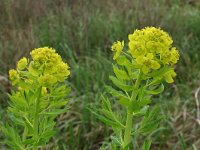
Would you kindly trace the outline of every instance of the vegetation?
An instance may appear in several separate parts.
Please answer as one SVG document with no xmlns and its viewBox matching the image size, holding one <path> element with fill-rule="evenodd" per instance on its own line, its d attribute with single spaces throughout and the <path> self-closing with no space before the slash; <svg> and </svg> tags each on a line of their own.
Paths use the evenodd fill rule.
<svg viewBox="0 0 200 150">
<path fill-rule="evenodd" d="M 31 51 L 32 60 L 28 59 L 24 57 L 18 61 L 16 70 L 12 68 L 9 72 L 9 77 L 12 82 L 13 87 L 16 87 L 16 90 L 14 90 L 8 95 L 10 100 L 9 101 L 8 114 L 9 120 L 1 125 L 1 130 L 5 137 L 5 143 L 12 149 L 17 149 L 22 150 L 27 149 L 34 149 L 36 150 L 41 147 L 46 145 L 51 137 L 55 134 L 54 127 L 56 123 L 55 119 L 58 115 L 63 113 L 67 111 L 67 103 L 68 101 L 66 97 L 70 89 L 65 85 L 61 85 L 69 75 L 70 73 L 68 64 L 64 63 L 61 57 L 56 53 L 54 49 L 46 47 L 42 47 Z"/>
<path fill-rule="evenodd" d="M 176 47 L 172 47 L 173 41 L 166 32 L 158 28 L 152 27 L 147 27 L 140 30 L 135 30 L 133 34 L 128 35 L 129 42 L 128 43 L 128 50 L 124 50 L 124 41 L 118 41 L 113 43 L 112 50 L 115 53 L 113 58 L 117 63 L 113 65 L 113 69 L 115 76 L 109 76 L 116 88 L 107 85 L 108 92 L 114 97 L 116 97 L 116 101 L 122 106 L 121 110 L 117 110 L 113 112 L 111 103 L 108 98 L 103 98 L 102 107 L 99 111 L 102 114 L 95 113 L 95 110 L 91 111 L 102 121 L 113 128 L 115 135 L 111 137 L 112 143 L 109 149 L 117 150 L 119 148 L 123 150 L 140 149 L 133 144 L 141 134 L 147 138 L 142 147 L 142 150 L 149 150 L 151 145 L 151 135 L 158 127 L 159 123 L 162 118 L 159 113 L 159 109 L 156 105 L 152 110 L 148 107 L 151 102 L 151 96 L 159 94 L 164 90 L 163 82 L 173 83 L 173 78 L 177 75 L 174 71 L 174 66 L 179 59 L 179 53 Z"/>
<path fill-rule="evenodd" d="M 99 149 L 103 144 L 105 148 L 111 141 L 110 136 L 112 130 L 96 119 L 95 115 L 91 114 L 88 108 L 96 108 L 101 107 L 102 95 L 105 91 L 105 85 L 112 85 L 108 75 L 112 74 L 112 61 L 111 46 L 113 42 L 118 40 L 127 39 L 128 34 L 133 32 L 136 28 L 140 29 L 147 26 L 151 26 L 160 27 L 171 35 L 175 44 L 180 52 L 180 61 L 175 67 L 177 76 L 174 83 L 170 85 L 165 85 L 166 89 L 162 94 L 153 97 L 152 104 L 156 103 L 160 109 L 160 115 L 165 116 L 159 127 L 152 134 L 152 149 L 200 149 L 199 125 L 197 113 L 197 108 L 194 93 L 198 99 L 198 91 L 200 75 L 200 53 L 199 49 L 200 41 L 200 3 L 196 0 L 186 1 L 176 0 L 118 0 L 105 0 L 97 1 L 83 0 L 79 1 L 65 0 L 59 0 L 55 1 L 51 0 L 22 0 L 18 1 L 10 0 L 0 2 L 0 61 L 0 104 L 0 124 L 8 120 L 6 109 L 8 105 L 8 97 L 6 92 L 10 92 L 11 86 L 7 79 L 9 68 L 16 68 L 17 61 L 24 56 L 29 57 L 29 53 L 33 48 L 38 47 L 49 46 L 55 48 L 62 57 L 64 61 L 68 61 L 70 68 L 70 77 L 68 78 L 71 89 L 69 96 L 72 100 L 67 104 L 70 108 L 66 113 L 59 115 L 56 119 L 58 131 L 46 148 L 51 149 L 58 147 L 60 149 Z M 4 137 L 0 132 L 0 145 L 1 149 L 5 149 Z M 137 148 L 144 141 L 139 139 L 134 144 Z M 114 109 L 121 110 L 120 106 L 113 104 Z M 115 103 L 115 98 L 109 97 L 110 101 Z"/>
</svg>

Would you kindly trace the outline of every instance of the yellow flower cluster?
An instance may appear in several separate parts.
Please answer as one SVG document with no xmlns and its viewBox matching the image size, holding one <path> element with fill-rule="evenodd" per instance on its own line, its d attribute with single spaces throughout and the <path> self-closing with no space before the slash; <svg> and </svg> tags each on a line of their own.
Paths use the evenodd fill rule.
<svg viewBox="0 0 200 150">
<path fill-rule="evenodd" d="M 47 80 L 46 76 L 50 77 L 51 75 L 51 79 L 54 78 L 56 79 L 54 80 L 61 82 L 66 79 L 69 75 L 70 73 L 68 64 L 63 62 L 61 56 L 56 53 L 54 49 L 46 47 L 42 47 L 44 48 L 39 48 L 34 50 L 30 53 L 33 60 L 30 65 L 30 67 L 29 69 L 34 72 L 38 70 L 38 73 L 42 74 L 44 77 L 43 79 Z"/>
<path fill-rule="evenodd" d="M 63 81 L 68 77 L 70 73 L 68 64 L 63 62 L 61 56 L 56 53 L 54 49 L 47 47 L 42 47 L 44 48 L 40 48 L 32 50 L 30 54 L 31 54 L 32 59 L 28 66 L 28 62 L 27 58 L 23 57 L 17 64 L 17 70 L 13 70 L 13 69 L 9 71 L 10 79 L 13 81 L 17 79 L 18 78 L 22 78 L 26 83 L 30 83 L 28 81 L 36 80 L 41 86 L 46 87 L 50 86 L 58 82 L 62 82 Z M 27 68 L 27 73 L 26 75 L 26 70 L 23 69 Z"/>
<path fill-rule="evenodd" d="M 179 58 L 179 54 L 175 47 L 171 47 L 173 42 L 171 38 L 167 33 L 160 29 L 153 27 L 148 27 L 141 30 L 137 30 L 132 34 L 129 35 L 129 51 L 132 56 L 132 57 L 136 59 L 136 63 L 141 67 L 144 74 L 147 74 L 150 70 L 151 69 L 155 70 L 159 69 L 162 65 L 172 65 L 176 64 Z"/>
<path fill-rule="evenodd" d="M 157 70 L 164 66 L 169 66 L 173 67 L 174 63 L 175 65 L 179 59 L 179 54 L 176 48 L 171 46 L 173 42 L 170 36 L 165 32 L 159 28 L 151 27 L 146 27 L 146 28 L 139 30 L 135 30 L 134 33 L 129 35 L 128 38 L 129 39 L 128 46 L 128 51 L 132 58 L 135 63 L 136 67 L 141 69 L 144 74 L 147 74 L 154 70 Z M 118 41 L 113 44 L 112 49 L 115 53 L 114 58 L 115 60 L 119 56 L 121 51 L 122 51 L 124 46 L 124 42 L 120 42 Z M 174 71 L 170 71 L 166 76 L 166 81 L 169 82 L 173 82 L 172 76 L 173 77 L 176 75 Z"/>
</svg>

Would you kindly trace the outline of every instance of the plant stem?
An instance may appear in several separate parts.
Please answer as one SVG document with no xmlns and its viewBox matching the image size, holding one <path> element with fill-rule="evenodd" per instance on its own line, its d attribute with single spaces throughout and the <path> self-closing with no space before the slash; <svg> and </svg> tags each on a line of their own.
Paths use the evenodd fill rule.
<svg viewBox="0 0 200 150">
<path fill-rule="evenodd" d="M 27 127 L 25 125 L 23 134 L 22 139 L 23 141 L 26 140 L 27 132 Z"/>
<path fill-rule="evenodd" d="M 33 128 L 34 130 L 34 136 L 33 137 L 36 142 L 38 138 L 38 132 L 39 126 L 38 128 L 39 124 L 38 125 L 39 117 L 39 106 L 41 94 L 41 91 L 42 87 L 41 87 L 37 90 L 39 90 L 38 93 L 39 91 L 36 101 L 35 111 L 34 120 Z M 38 149 L 36 144 L 34 147 L 35 150 L 37 150 Z"/>
<path fill-rule="evenodd" d="M 131 137 L 131 133 L 133 122 L 133 115 L 132 111 L 128 108 L 127 109 L 127 116 L 125 129 L 124 136 L 123 146 L 123 150 L 125 150 L 129 143 L 130 143 Z M 138 90 L 141 80 L 142 73 L 140 69 L 140 72 L 134 86 L 134 89 L 132 93 L 131 99 L 130 99 L 131 101 L 136 100 L 137 95 L 136 92 Z M 133 95 L 134 93 L 134 97 L 132 100 Z"/>
<path fill-rule="evenodd" d="M 124 136 L 123 149 L 125 149 L 125 148 L 129 143 L 131 139 L 131 131 L 133 122 L 132 121 L 132 113 L 129 112 L 129 110 L 127 110 L 127 117 L 125 131 Z"/>
</svg>

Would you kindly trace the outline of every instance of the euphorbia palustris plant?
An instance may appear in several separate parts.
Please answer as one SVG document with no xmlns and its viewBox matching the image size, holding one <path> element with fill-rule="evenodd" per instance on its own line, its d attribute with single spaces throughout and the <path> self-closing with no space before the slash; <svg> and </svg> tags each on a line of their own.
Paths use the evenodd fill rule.
<svg viewBox="0 0 200 150">
<path fill-rule="evenodd" d="M 132 144 L 134 139 L 140 135 L 148 135 L 154 131 L 158 126 L 161 119 L 158 106 L 154 106 L 153 108 L 149 107 L 152 95 L 160 94 L 164 89 L 163 82 L 172 83 L 175 76 L 174 66 L 179 59 L 179 54 L 176 48 L 172 46 L 173 41 L 169 35 L 161 29 L 153 27 L 147 27 L 140 30 L 135 30 L 134 33 L 128 36 L 129 41 L 127 45 L 119 41 L 113 43 L 112 48 L 114 55 L 115 64 L 113 64 L 113 69 L 115 76 L 109 76 L 115 87 L 106 86 L 107 91 L 114 97 L 115 97 L 118 104 L 120 104 L 122 109 L 113 112 L 110 101 L 103 96 L 102 107 L 99 111 L 101 114 L 91 111 L 101 120 L 111 126 L 114 131 L 115 135 L 111 137 L 112 141 L 112 149 L 122 149 L 124 150 L 133 149 Z M 150 149 L 151 141 L 150 139 L 143 142 L 142 150 L 146 150 Z"/>
<path fill-rule="evenodd" d="M 63 84 L 65 80 L 66 80 L 70 73 L 67 63 L 64 63 L 61 57 L 56 53 L 54 49 L 46 47 L 35 49 L 30 53 L 32 59 L 28 59 L 24 57 L 17 63 L 17 68 L 9 70 L 9 75 L 14 89 L 9 96 L 10 100 L 8 110 L 9 119 L 7 123 L 2 126 L 1 129 L 6 137 L 5 143 L 12 149 L 21 150 L 36 150 L 42 147 L 47 144 L 49 140 L 55 133 L 54 127 L 56 123 L 55 118 L 60 114 L 66 112 L 67 108 L 66 107 L 68 100 L 66 97 L 69 91 L 69 89 L 66 84 Z"/>
</svg>

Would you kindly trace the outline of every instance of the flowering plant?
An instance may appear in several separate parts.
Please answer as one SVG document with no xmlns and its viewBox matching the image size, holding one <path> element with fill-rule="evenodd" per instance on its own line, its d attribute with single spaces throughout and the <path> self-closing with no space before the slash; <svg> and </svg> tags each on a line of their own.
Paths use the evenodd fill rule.
<svg viewBox="0 0 200 150">
<path fill-rule="evenodd" d="M 12 69 L 9 72 L 10 79 L 15 89 L 8 95 L 10 99 L 9 103 L 8 112 L 10 121 L 1 127 L 1 129 L 6 137 L 5 143 L 12 149 L 32 149 L 36 150 L 46 144 L 49 140 L 55 133 L 54 129 L 55 123 L 55 118 L 60 114 L 66 112 L 67 108 L 66 107 L 68 100 L 66 96 L 69 89 L 66 84 L 62 84 L 69 75 L 70 73 L 68 65 L 62 61 L 61 57 L 56 53 L 54 49 L 46 47 L 35 49 L 30 53 L 32 61 L 24 57 L 18 61 L 16 70 Z"/>
<path fill-rule="evenodd" d="M 115 42 L 112 46 L 112 51 L 115 53 L 113 58 L 117 63 L 113 65 L 113 69 L 115 76 L 110 76 L 111 80 L 116 87 L 106 86 L 107 91 L 114 97 L 118 99 L 118 103 L 122 106 L 122 111 L 114 112 L 111 107 L 111 103 L 107 98 L 103 97 L 102 105 L 102 109 L 99 109 L 99 113 L 92 111 L 97 117 L 105 123 L 111 126 L 114 131 L 115 135 L 111 137 L 112 141 L 112 149 L 116 149 L 120 147 L 121 149 L 126 150 L 131 149 L 132 138 L 136 139 L 138 135 L 147 135 L 155 130 L 158 126 L 161 119 L 159 115 L 159 108 L 160 107 L 156 106 L 152 109 L 148 108 L 151 102 L 151 96 L 161 93 L 164 89 L 163 82 L 171 83 L 175 80 L 172 79 L 177 75 L 174 70 L 174 66 L 179 59 L 179 54 L 176 48 L 172 46 L 173 41 L 167 33 L 160 29 L 153 27 L 147 27 L 140 30 L 135 30 L 134 33 L 128 36 L 129 40 L 127 48 L 126 49 L 124 45 L 124 41 L 120 42 L 120 41 Z M 148 140 L 143 143 L 142 149 L 146 150 L 150 149 L 151 142 L 152 141 Z M 141 122 L 134 121 L 136 126 L 133 126 L 133 116 L 137 121 L 139 117 L 142 118 Z M 103 115 L 99 115 L 100 112 Z"/>
</svg>

